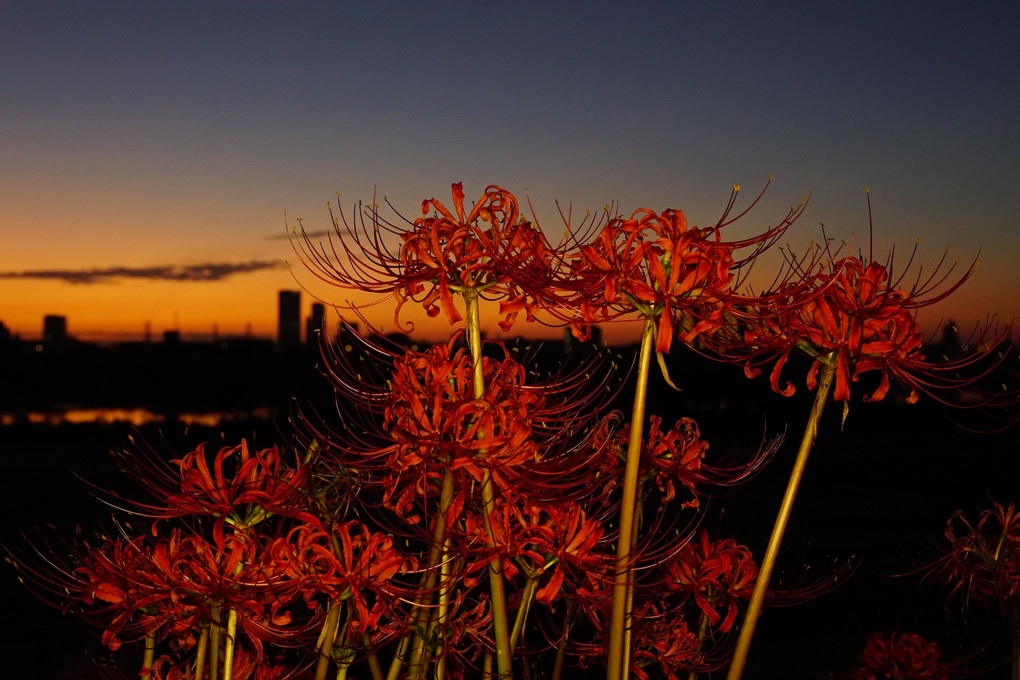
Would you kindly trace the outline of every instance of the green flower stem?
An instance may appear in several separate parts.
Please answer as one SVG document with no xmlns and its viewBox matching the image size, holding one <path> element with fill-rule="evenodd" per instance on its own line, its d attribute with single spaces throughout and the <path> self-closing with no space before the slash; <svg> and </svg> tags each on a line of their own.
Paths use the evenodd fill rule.
<svg viewBox="0 0 1020 680">
<path fill-rule="evenodd" d="M 414 620 L 410 629 L 401 640 L 389 667 L 386 680 L 397 680 L 407 652 L 411 649 L 411 659 L 407 665 L 412 666 L 419 664 L 424 650 L 424 639 L 414 631 L 424 631 L 431 617 L 432 611 L 430 607 L 431 595 L 436 586 L 438 579 L 437 567 L 441 556 L 446 530 L 446 515 L 453 498 L 454 484 L 451 471 L 447 469 L 445 473 L 426 568 L 423 573 L 418 591 L 420 595 L 414 609 Z"/>
<path fill-rule="evenodd" d="M 809 453 L 817 437 L 819 421 L 830 393 L 835 372 L 835 357 L 830 357 L 830 361 L 823 364 L 814 402 L 788 483 L 756 581 L 727 675 L 727 680 L 739 680 L 743 673 L 754 632 L 777 558 L 780 545 L 788 523 L 797 491 L 803 475 Z"/>
<path fill-rule="evenodd" d="M 632 642 L 633 628 L 628 621 L 625 631 L 623 658 L 625 662 L 622 671 L 623 680 L 628 680 L 630 672 L 630 662 L 632 651 Z M 632 531 L 631 554 L 635 551 L 640 534 L 643 518 L 640 510 L 642 501 L 640 497 L 636 497 L 634 530 Z M 627 602 L 626 609 L 629 618 L 633 610 L 634 584 L 634 566 L 632 562 L 629 570 L 627 585 Z M 639 480 L 639 486 L 643 480 Z M 663 371 L 665 376 L 665 367 Z"/>
<path fill-rule="evenodd" d="M 489 558 L 489 566 L 488 570 L 496 652 L 497 678 L 512 678 L 512 662 L 506 599 L 500 556 L 495 549 L 495 542 L 491 527 L 490 516 L 494 509 L 495 495 L 490 470 L 485 470 L 481 487 L 483 506 L 483 522 L 492 552 Z M 466 322 L 468 342 L 473 362 L 473 390 L 475 399 L 483 399 L 485 390 L 482 362 L 478 296 L 476 291 L 469 289 L 462 293 L 466 304 Z"/>
<path fill-rule="evenodd" d="M 337 636 L 341 642 L 341 652 L 339 656 L 336 660 L 337 666 L 336 680 L 346 680 L 351 665 L 354 659 L 355 654 L 353 648 L 346 643 L 348 626 L 350 622 L 349 616 L 337 632 Z M 335 648 L 335 640 L 329 644 L 331 649 Z"/>
<path fill-rule="evenodd" d="M 451 566 L 449 554 L 451 542 L 448 536 L 444 541 L 442 559 L 440 566 L 440 588 L 438 598 L 438 608 L 436 614 L 436 626 L 443 632 L 449 614 L 450 600 L 450 593 L 452 589 L 451 576 Z M 440 653 L 437 658 L 436 680 L 442 680 L 446 675 L 446 653 Z"/>
<path fill-rule="evenodd" d="M 195 680 L 203 680 L 204 674 L 205 662 L 208 650 L 209 642 L 209 626 L 202 626 L 196 653 L 195 667 L 194 676 Z"/>
<path fill-rule="evenodd" d="M 511 655 L 515 651 L 516 647 L 524 628 L 537 587 L 537 576 L 529 576 L 525 584 L 521 602 L 517 612 L 516 617 L 510 638 Z"/>
<path fill-rule="evenodd" d="M 630 436 L 626 458 L 615 566 L 607 659 L 607 680 L 624 680 L 629 665 L 624 657 L 630 612 L 628 600 L 628 588 L 631 578 L 631 556 L 634 539 L 637 490 L 650 361 L 653 346 L 654 324 L 653 319 L 646 319 L 642 336 L 639 358 L 636 390 L 632 410 Z"/>
<path fill-rule="evenodd" d="M 575 600 L 569 599 L 567 605 L 564 617 L 564 624 L 563 631 L 557 645 L 557 651 L 551 676 L 551 680 L 561 680 L 565 658 L 569 632 L 576 612 L 577 604 Z"/>
<path fill-rule="evenodd" d="M 223 680 L 232 680 L 233 662 L 234 654 L 236 646 L 236 638 L 238 617 L 238 613 L 236 609 L 232 608 L 229 610 L 226 631 L 226 636 L 223 666 Z"/>
<path fill-rule="evenodd" d="M 371 675 L 373 680 L 383 680 L 383 675 L 382 668 L 377 655 L 375 651 L 368 651 L 367 659 Z M 365 634 L 363 637 L 364 646 L 366 650 L 372 650 L 373 644 L 369 635 Z"/>
<path fill-rule="evenodd" d="M 631 564 L 628 571 L 627 578 L 626 604 L 627 622 L 624 633 L 621 675 L 623 680 L 628 680 L 630 672 L 630 661 L 632 652 L 632 635 L 633 631 L 631 623 L 631 615 L 633 611 L 634 581 L 634 573 L 633 564 Z M 631 552 L 632 556 L 636 546 L 639 533 L 638 528 L 635 528 L 632 533 Z M 638 516 L 638 520 L 640 520 L 640 512 L 635 505 L 635 511 Z"/>
<path fill-rule="evenodd" d="M 698 641 L 697 650 L 699 653 L 703 648 L 705 639 L 707 632 L 709 620 L 707 615 L 703 612 L 701 613 L 699 624 L 699 628 L 696 636 Z M 688 675 L 688 680 L 697 680 L 698 671 L 694 670 L 691 670 Z"/>
<path fill-rule="evenodd" d="M 141 680 L 149 680 L 152 678 L 155 656 L 156 636 L 155 631 L 146 634 L 144 644 L 144 651 L 142 664 L 144 669 L 141 675 Z"/>
<path fill-rule="evenodd" d="M 220 622 L 220 605 L 214 605 L 211 609 L 210 640 L 210 680 L 217 680 L 219 671 L 219 663 L 220 641 L 222 630 Z"/>
<path fill-rule="evenodd" d="M 317 649 L 318 656 L 314 680 L 325 680 L 331 658 L 331 653 L 336 635 L 341 609 L 341 601 L 331 603 L 324 622 Z"/>
</svg>

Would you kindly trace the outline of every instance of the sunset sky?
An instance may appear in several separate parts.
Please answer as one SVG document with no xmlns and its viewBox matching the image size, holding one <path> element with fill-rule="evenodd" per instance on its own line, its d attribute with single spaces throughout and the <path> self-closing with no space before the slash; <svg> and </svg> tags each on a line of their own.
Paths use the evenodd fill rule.
<svg viewBox="0 0 1020 680">
<path fill-rule="evenodd" d="M 314 293 L 341 303 L 351 295 L 317 285 L 295 256 L 286 237 L 286 223 L 319 232 L 330 226 L 326 204 L 341 192 L 345 207 L 386 195 L 410 219 L 419 216 L 423 198 L 448 199 L 451 182 L 463 181 L 469 199 L 495 183 L 530 199 L 540 223 L 554 236 L 563 230 L 553 202 L 572 203 L 576 214 L 618 201 L 624 214 L 641 207 L 683 209 L 695 225 L 714 223 L 736 183 L 745 205 L 774 172 L 775 179 L 761 204 L 731 230 L 734 238 L 764 231 L 809 193 L 810 206 L 784 239 L 797 251 L 826 233 L 868 250 L 867 186 L 871 189 L 877 259 L 894 246 L 903 265 L 919 237 L 917 263 L 934 264 L 949 247 L 965 268 L 980 252 L 981 266 L 960 292 L 925 318 L 928 324 L 944 315 L 966 325 L 991 314 L 1016 317 L 1020 312 L 1020 10 L 1019 2 L 548 2 L 222 2 L 140 3 L 0 1 L 0 321 L 26 340 L 40 336 L 44 314 L 66 315 L 72 336 L 115 341 L 176 328 L 186 338 L 218 333 L 275 335 L 277 290 L 303 288 L 306 314 Z M 369 319 L 393 331 L 389 302 L 371 308 Z M 445 327 L 423 325 L 424 335 L 445 334 Z"/>
</svg>

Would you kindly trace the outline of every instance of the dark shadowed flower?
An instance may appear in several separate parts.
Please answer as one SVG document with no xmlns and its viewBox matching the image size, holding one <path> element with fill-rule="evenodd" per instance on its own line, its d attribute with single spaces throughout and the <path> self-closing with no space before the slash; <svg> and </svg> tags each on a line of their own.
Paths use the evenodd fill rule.
<svg viewBox="0 0 1020 680">
<path fill-rule="evenodd" d="M 735 622 L 739 605 L 750 598 L 758 573 L 758 568 L 749 549 L 730 538 L 711 542 L 706 531 L 700 530 L 697 540 L 690 540 L 667 566 L 666 586 L 669 590 L 679 592 L 691 597 L 712 626 L 716 626 L 720 632 L 728 632 Z"/>
<path fill-rule="evenodd" d="M 941 660 L 941 651 L 938 645 L 917 634 L 894 632 L 886 635 L 873 632 L 859 655 L 862 665 L 853 675 L 853 680 L 946 680 L 950 677 L 952 665 Z"/>
<path fill-rule="evenodd" d="M 1000 607 L 1008 615 L 1020 612 L 1020 514 L 1012 503 L 1005 506 L 993 500 L 993 507 L 981 512 L 975 526 L 959 511 L 953 514 L 947 523 L 945 535 L 949 542 L 949 552 L 930 568 L 949 584 L 951 597 L 958 596 L 965 605 L 978 604 L 989 604 Z"/>
<path fill-rule="evenodd" d="M 670 680 L 679 680 L 687 677 L 691 671 L 707 670 L 705 656 L 702 652 L 702 642 L 694 632 L 689 629 L 683 618 L 673 611 L 664 610 L 651 601 L 637 606 L 633 615 L 634 620 L 633 651 L 630 663 L 633 674 L 642 680 L 661 675 Z"/>
</svg>

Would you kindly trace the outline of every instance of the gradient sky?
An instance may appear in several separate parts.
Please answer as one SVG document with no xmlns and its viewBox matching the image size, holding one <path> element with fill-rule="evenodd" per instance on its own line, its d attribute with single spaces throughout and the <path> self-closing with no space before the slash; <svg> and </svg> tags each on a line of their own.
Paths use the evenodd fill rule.
<svg viewBox="0 0 1020 680">
<path fill-rule="evenodd" d="M 1020 315 L 1020 6 L 1019 2 L 512 2 L 203 2 L 165 3 L 0 2 L 0 321 L 26 339 L 40 336 L 43 314 L 66 314 L 72 336 L 112 340 L 175 328 L 188 334 L 275 333 L 277 290 L 302 286 L 338 302 L 351 295 L 317 286 L 291 251 L 284 222 L 300 218 L 310 231 L 329 227 L 326 205 L 340 191 L 347 207 L 377 190 L 413 219 L 425 197 L 448 198 L 450 183 L 461 180 L 470 199 L 494 183 L 531 198 L 541 224 L 556 232 L 555 198 L 581 212 L 618 200 L 624 213 L 642 207 L 683 209 L 694 224 L 714 223 L 735 183 L 748 201 L 774 172 L 776 177 L 763 202 L 731 231 L 734 237 L 763 231 L 810 192 L 809 208 L 785 239 L 798 251 L 820 236 L 820 221 L 830 236 L 867 247 L 868 222 L 865 187 L 871 187 L 876 258 L 895 245 L 903 260 L 919 237 L 919 262 L 933 263 L 949 248 L 967 264 L 981 251 L 978 273 L 958 294 L 931 313 L 968 324 L 987 314 Z M 369 313 L 386 330 L 394 329 L 387 302 Z"/>
</svg>

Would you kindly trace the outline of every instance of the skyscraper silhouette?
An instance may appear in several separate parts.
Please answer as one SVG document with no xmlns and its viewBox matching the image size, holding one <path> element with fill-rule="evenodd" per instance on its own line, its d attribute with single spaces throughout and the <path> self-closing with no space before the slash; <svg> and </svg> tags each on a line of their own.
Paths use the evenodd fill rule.
<svg viewBox="0 0 1020 680">
<path fill-rule="evenodd" d="M 325 333 L 324 322 L 325 324 L 325 306 L 321 303 L 313 303 L 311 309 L 311 315 L 306 319 L 305 342 L 310 346 L 314 346 L 319 342 L 320 334 Z"/>
<path fill-rule="evenodd" d="M 279 291 L 278 342 L 279 346 L 296 346 L 301 344 L 300 291 Z"/>
</svg>

